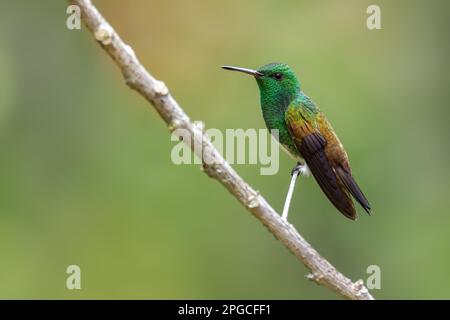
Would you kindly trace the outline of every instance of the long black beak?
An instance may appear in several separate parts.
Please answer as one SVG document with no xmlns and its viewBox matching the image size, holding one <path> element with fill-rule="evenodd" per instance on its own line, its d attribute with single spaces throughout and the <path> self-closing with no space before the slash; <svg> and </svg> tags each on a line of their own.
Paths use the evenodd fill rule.
<svg viewBox="0 0 450 320">
<path fill-rule="evenodd" d="M 264 75 L 262 73 L 256 70 L 245 68 L 230 66 L 222 66 L 222 68 L 228 70 L 241 72 L 246 73 L 252 75 L 256 77 Z"/>
</svg>

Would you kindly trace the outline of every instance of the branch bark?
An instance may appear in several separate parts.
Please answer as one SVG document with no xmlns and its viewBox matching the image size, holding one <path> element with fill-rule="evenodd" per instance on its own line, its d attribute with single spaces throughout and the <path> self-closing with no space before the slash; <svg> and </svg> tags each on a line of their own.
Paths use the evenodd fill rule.
<svg viewBox="0 0 450 320">
<path fill-rule="evenodd" d="M 97 41 L 119 67 L 128 86 L 140 94 L 151 103 L 172 132 L 177 129 L 186 129 L 194 140 L 187 142 L 200 159 L 209 159 L 203 162 L 203 169 L 206 174 L 219 182 L 281 242 L 295 256 L 312 272 L 306 278 L 330 289 L 345 298 L 359 300 L 372 300 L 373 298 L 361 280 L 353 282 L 341 273 L 315 250 L 298 232 L 291 224 L 282 220 L 280 216 L 263 197 L 241 178 L 214 147 L 204 132 L 203 126 L 192 122 L 172 96 L 164 83 L 154 78 L 141 64 L 130 46 L 123 42 L 119 36 L 89 0 L 68 0 L 71 4 L 79 6 L 81 10 L 81 19 Z M 202 146 L 201 150 L 193 147 L 195 143 Z"/>
</svg>

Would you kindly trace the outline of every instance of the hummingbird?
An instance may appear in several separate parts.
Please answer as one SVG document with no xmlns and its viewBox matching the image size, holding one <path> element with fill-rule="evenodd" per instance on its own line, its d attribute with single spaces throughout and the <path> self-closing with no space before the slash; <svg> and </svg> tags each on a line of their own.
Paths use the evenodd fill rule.
<svg viewBox="0 0 450 320">
<path fill-rule="evenodd" d="M 310 171 L 330 202 L 346 217 L 356 221 L 357 215 L 351 196 L 370 214 L 371 210 L 370 204 L 353 177 L 347 154 L 343 146 L 325 115 L 312 100 L 302 90 L 298 79 L 292 70 L 287 64 L 279 63 L 270 63 L 256 70 L 231 66 L 222 66 L 223 69 L 245 73 L 253 76 L 256 80 L 260 93 L 260 103 L 265 124 L 270 132 L 277 130 L 279 142 L 283 148 L 297 163 L 292 172 L 294 184 L 298 174 L 307 175 Z M 286 202 L 289 203 L 292 195 L 293 185 L 291 181 L 291 185 Z M 287 218 L 287 212 L 282 216 Z"/>
</svg>

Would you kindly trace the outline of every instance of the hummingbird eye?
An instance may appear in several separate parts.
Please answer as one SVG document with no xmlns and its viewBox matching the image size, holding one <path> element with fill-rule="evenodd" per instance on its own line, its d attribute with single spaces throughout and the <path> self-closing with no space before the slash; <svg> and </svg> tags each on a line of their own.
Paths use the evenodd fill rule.
<svg viewBox="0 0 450 320">
<path fill-rule="evenodd" d="M 280 73 L 276 73 L 272 75 L 273 78 L 277 80 L 278 80 L 278 81 L 283 79 L 283 75 Z"/>
</svg>

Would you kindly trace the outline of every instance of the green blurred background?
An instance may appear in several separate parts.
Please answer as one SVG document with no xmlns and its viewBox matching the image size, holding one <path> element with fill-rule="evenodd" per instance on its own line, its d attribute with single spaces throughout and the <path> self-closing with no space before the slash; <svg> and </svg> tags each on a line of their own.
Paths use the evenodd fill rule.
<svg viewBox="0 0 450 320">
<path fill-rule="evenodd" d="M 175 166 L 170 159 L 171 143 L 169 132 L 155 111 L 137 94 L 126 87 L 119 71 L 86 30 L 66 30 L 66 1 L 0 1 L 0 298 L 213 298 L 335 299 L 335 294 L 304 279 L 308 271 L 220 185 L 200 172 L 198 165 Z M 94 2 L 153 75 L 165 81 L 180 104 L 193 120 L 203 120 L 209 128 L 264 128 L 256 83 L 252 79 L 223 71 L 218 67 L 226 63 L 254 68 L 272 61 L 286 62 L 298 73 L 306 93 L 312 97 L 327 115 L 347 149 L 355 175 L 374 207 L 372 218 L 361 212 L 357 223 L 344 218 L 327 201 L 313 179 L 302 179 L 296 189 L 289 219 L 312 245 L 352 280 L 367 279 L 367 265 L 381 266 L 381 290 L 372 290 L 375 298 L 450 298 L 450 261 L 449 86 L 448 71 L 450 6 L 448 1 L 376 1 L 382 12 L 382 30 L 369 31 L 366 27 L 366 8 L 374 1 L 207 1 L 136 1 L 101 0 Z M 293 161 L 282 152 L 280 173 L 273 176 L 260 176 L 259 165 L 235 165 L 236 170 L 281 212 Z M 82 269 L 82 290 L 66 290 L 66 268 L 75 263 Z"/>
</svg>

